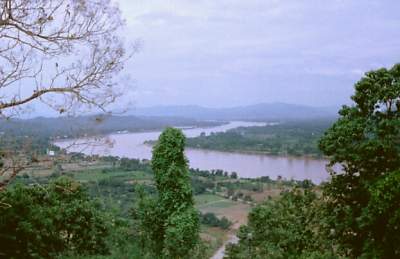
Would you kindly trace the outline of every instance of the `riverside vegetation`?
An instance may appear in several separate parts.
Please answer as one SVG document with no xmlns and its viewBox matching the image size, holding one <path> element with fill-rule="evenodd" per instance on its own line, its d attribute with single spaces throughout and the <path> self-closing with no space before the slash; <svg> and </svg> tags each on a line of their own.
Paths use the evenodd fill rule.
<svg viewBox="0 0 400 259">
<path fill-rule="evenodd" d="M 322 153 L 318 146 L 318 141 L 326 130 L 332 125 L 334 119 L 314 119 L 310 120 L 293 120 L 269 124 L 265 126 L 247 127 L 241 127 L 230 130 L 226 132 L 216 133 L 207 136 L 204 134 L 198 137 L 188 139 L 188 147 L 226 151 L 241 152 L 258 153 L 276 155 L 311 156 L 316 157 L 322 157 Z"/>
</svg>

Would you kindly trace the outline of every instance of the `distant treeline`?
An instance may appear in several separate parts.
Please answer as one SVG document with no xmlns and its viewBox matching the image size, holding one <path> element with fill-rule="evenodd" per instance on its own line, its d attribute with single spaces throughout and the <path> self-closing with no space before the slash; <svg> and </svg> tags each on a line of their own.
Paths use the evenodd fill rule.
<svg viewBox="0 0 400 259">
<path fill-rule="evenodd" d="M 121 131 L 136 132 L 162 129 L 168 126 L 175 126 L 179 127 L 188 126 L 211 126 L 220 125 L 221 123 L 209 121 L 199 121 L 194 119 L 171 117 L 150 117 L 122 116 L 93 115 L 91 116 L 65 117 L 53 118 L 37 117 L 39 118 L 21 120 L 23 119 L 0 120 L 0 133 L 4 136 L 12 137 L 25 136 L 29 137 L 36 136 L 47 136 L 52 138 L 57 137 L 77 137 L 85 135 L 107 134 Z"/>
<path fill-rule="evenodd" d="M 318 157 L 323 156 L 318 147 L 318 141 L 323 134 L 334 122 L 330 119 L 317 119 L 315 120 L 289 121 L 274 125 L 255 127 L 242 127 L 230 130 L 226 132 L 212 134 L 207 136 L 204 134 L 198 137 L 187 139 L 187 146 L 195 148 L 210 149 L 225 151 L 250 152 L 263 153 L 277 155 L 292 155 L 296 156 L 307 155 Z"/>
</svg>

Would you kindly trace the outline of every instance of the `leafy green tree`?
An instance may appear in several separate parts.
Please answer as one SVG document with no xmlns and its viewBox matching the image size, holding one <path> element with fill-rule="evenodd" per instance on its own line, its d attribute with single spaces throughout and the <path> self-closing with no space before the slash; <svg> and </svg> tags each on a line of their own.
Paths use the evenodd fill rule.
<svg viewBox="0 0 400 259">
<path fill-rule="evenodd" d="M 364 256 L 370 258 L 400 258 L 400 248 L 397 244 L 400 237 L 400 232 L 393 229 L 398 229 L 400 209 L 399 194 L 400 142 L 400 63 L 389 69 L 384 68 L 369 72 L 355 85 L 355 93 L 351 99 L 356 103 L 352 106 L 343 106 L 339 113 L 341 118 L 329 129 L 320 141 L 320 147 L 324 154 L 330 157 L 330 165 L 340 165 L 341 169 L 332 170 L 332 180 L 326 186 L 324 192 L 326 200 L 326 220 L 329 233 L 338 240 L 345 254 L 353 257 Z"/>
<path fill-rule="evenodd" d="M 228 229 L 232 224 L 232 222 L 228 220 L 225 216 L 220 219 L 213 213 L 212 212 L 208 212 L 204 214 L 199 213 L 201 223 L 210 226 L 215 227 L 219 227 L 223 229 Z"/>
<path fill-rule="evenodd" d="M 195 209 L 187 162 L 187 160 L 184 155 L 185 137 L 180 129 L 168 128 L 160 135 L 158 142 L 153 149 L 153 157 L 151 163 L 155 176 L 156 185 L 158 192 L 158 196 L 156 200 L 148 197 L 142 197 L 137 210 L 137 216 L 140 222 L 141 230 L 149 243 L 156 254 L 170 258 L 178 258 L 187 257 L 190 251 L 196 246 L 199 236 L 199 224 L 198 213 Z"/>
<path fill-rule="evenodd" d="M 90 200 L 88 196 L 79 183 L 73 181 L 66 177 L 62 177 L 45 186 L 36 185 L 32 187 L 18 184 L 0 193 L 0 258 L 53 258 L 61 253 L 68 252 L 79 254 L 100 254 L 109 252 L 105 241 L 108 234 L 107 222 L 109 218 L 100 212 L 94 202 Z"/>
<path fill-rule="evenodd" d="M 263 203 L 255 207 L 249 214 L 248 224 L 241 227 L 238 234 L 239 240 L 238 244 L 228 246 L 227 253 L 227 258 L 333 258 L 332 248 L 329 241 L 322 239 L 319 233 L 319 213 L 320 209 L 319 200 L 314 192 L 310 190 L 303 191 L 299 189 L 293 189 L 295 190 L 283 192 L 278 200 L 267 200 Z"/>
</svg>

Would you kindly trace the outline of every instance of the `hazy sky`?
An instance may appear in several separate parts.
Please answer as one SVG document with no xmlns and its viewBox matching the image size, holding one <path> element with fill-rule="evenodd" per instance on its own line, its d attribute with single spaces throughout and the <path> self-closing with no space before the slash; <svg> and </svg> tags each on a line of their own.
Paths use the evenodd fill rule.
<svg viewBox="0 0 400 259">
<path fill-rule="evenodd" d="M 163 0 L 116 0 L 119 4 L 127 23 L 126 36 L 128 40 L 141 39 L 143 49 L 126 65 L 126 71 L 135 81 L 135 90 L 126 97 L 133 99 L 137 106 L 177 104 L 199 104 L 207 106 L 229 106 L 250 104 L 262 102 L 284 102 L 322 106 L 346 103 L 353 91 L 353 85 L 365 71 L 400 62 L 400 1 L 370 0 L 200 0 L 173 1 Z"/>
</svg>

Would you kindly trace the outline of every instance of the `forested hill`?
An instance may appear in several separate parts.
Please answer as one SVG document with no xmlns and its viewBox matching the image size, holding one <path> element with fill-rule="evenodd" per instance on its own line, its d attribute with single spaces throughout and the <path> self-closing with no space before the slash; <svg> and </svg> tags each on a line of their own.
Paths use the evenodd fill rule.
<svg viewBox="0 0 400 259">
<path fill-rule="evenodd" d="M 204 120 L 253 120 L 257 121 L 274 120 L 312 119 L 318 118 L 337 117 L 337 107 L 314 107 L 310 106 L 280 103 L 263 103 L 254 105 L 228 108 L 208 108 L 200 106 L 191 105 L 183 106 L 156 106 L 144 108 L 138 108 L 129 112 L 129 113 L 134 115 L 157 116 L 174 116 L 192 118 Z"/>
<path fill-rule="evenodd" d="M 213 126 L 219 124 L 215 122 L 206 122 L 193 119 L 170 117 L 158 117 L 136 116 L 108 116 L 100 115 L 98 116 L 90 116 L 68 117 L 51 118 L 39 117 L 32 119 L 20 120 L 22 119 L 0 120 L 0 133 L 7 136 L 32 136 L 37 137 L 44 136 L 48 137 L 67 136 L 69 137 L 80 136 L 84 134 L 92 135 L 99 134 L 105 134 L 120 131 L 126 131 L 133 132 L 155 130 L 163 129 L 168 126 Z"/>
</svg>

